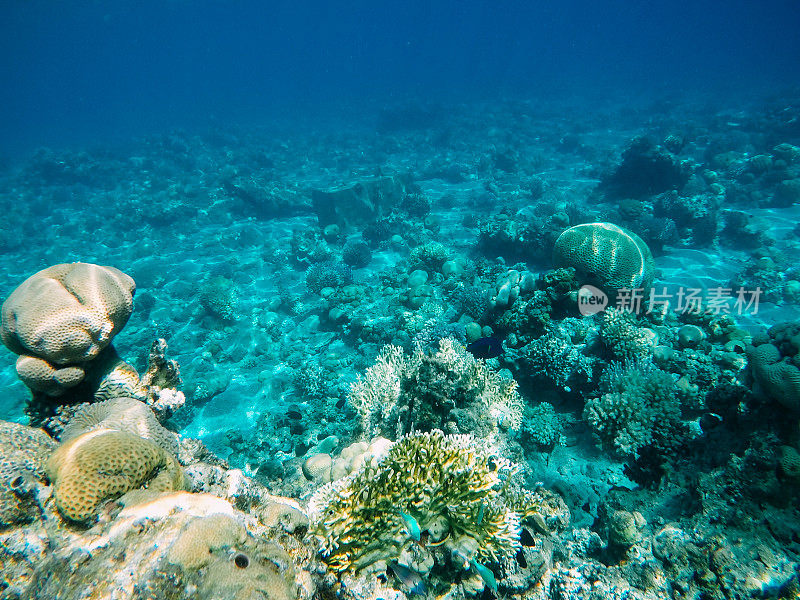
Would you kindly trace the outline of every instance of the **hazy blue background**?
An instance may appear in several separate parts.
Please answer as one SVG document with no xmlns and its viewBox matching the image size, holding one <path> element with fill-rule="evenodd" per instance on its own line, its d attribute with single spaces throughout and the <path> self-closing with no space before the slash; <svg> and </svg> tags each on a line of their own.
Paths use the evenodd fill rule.
<svg viewBox="0 0 800 600">
<path fill-rule="evenodd" d="M 587 98 L 614 90 L 634 93 L 646 89 L 680 92 L 714 88 L 730 94 L 796 85 L 800 69 L 800 3 L 796 1 L 661 2 L 605 1 L 418 1 L 388 2 L 370 1 L 307 2 L 297 1 L 165 1 L 75 2 L 4 0 L 0 7 L 0 153 L 14 154 L 41 144 L 59 144 L 135 134 L 172 127 L 269 119 L 298 113 L 312 118 L 328 113 L 367 114 L 381 103 L 410 98 L 458 100 L 496 94 L 556 95 L 565 91 L 585 93 Z"/>
</svg>

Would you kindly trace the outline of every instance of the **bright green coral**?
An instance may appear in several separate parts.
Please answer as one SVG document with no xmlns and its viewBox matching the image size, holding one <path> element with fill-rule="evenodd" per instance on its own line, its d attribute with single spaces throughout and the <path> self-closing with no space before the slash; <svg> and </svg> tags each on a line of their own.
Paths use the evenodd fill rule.
<svg viewBox="0 0 800 600">
<path fill-rule="evenodd" d="M 448 436 L 439 431 L 408 435 L 393 445 L 379 464 L 368 464 L 360 471 L 325 486 L 315 493 L 310 502 L 310 511 L 316 537 L 325 561 L 336 573 L 355 572 L 382 561 L 400 560 L 414 545 L 400 512 L 414 517 L 430 546 L 445 545 L 450 552 L 474 553 L 464 558 L 495 562 L 511 558 L 519 547 L 519 516 L 506 505 L 503 493 L 504 482 L 514 469 L 510 462 L 494 453 L 493 448 L 468 435 Z M 428 570 L 434 564 L 431 556 Z M 415 552 L 425 550 L 415 546 Z"/>
</svg>

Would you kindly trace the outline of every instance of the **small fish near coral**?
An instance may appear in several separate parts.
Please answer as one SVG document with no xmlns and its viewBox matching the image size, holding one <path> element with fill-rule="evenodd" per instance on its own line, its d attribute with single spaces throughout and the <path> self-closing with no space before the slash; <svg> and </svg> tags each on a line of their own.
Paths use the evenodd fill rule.
<svg viewBox="0 0 800 600">
<path fill-rule="evenodd" d="M 402 511 L 397 512 L 402 519 L 407 532 L 411 538 L 415 541 L 419 542 L 421 538 L 421 529 L 416 519 L 412 516 Z"/>
<path fill-rule="evenodd" d="M 482 359 L 488 359 L 495 358 L 501 355 L 503 352 L 502 342 L 498 339 L 494 337 L 482 337 L 472 342 L 466 346 L 466 350 L 472 354 L 475 358 Z"/>
<path fill-rule="evenodd" d="M 395 559 L 389 563 L 389 567 L 392 571 L 403 584 L 408 587 L 410 593 L 418 595 L 427 595 L 427 588 L 420 574 L 407 566 L 399 564 Z"/>
<path fill-rule="evenodd" d="M 479 526 L 482 524 L 485 512 L 485 503 L 481 502 L 476 520 L 476 525 Z"/>
<path fill-rule="evenodd" d="M 479 563 L 472 559 L 471 564 L 472 568 L 476 571 L 487 586 L 496 594 L 498 589 L 497 582 L 493 572 L 487 567 Z"/>
</svg>

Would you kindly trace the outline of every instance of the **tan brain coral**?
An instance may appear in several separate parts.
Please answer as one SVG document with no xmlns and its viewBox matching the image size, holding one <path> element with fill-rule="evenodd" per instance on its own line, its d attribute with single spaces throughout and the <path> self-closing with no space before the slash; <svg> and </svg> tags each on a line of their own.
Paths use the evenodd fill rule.
<svg viewBox="0 0 800 600">
<path fill-rule="evenodd" d="M 156 491 L 182 490 L 186 484 L 182 469 L 175 458 L 156 444 L 131 433 L 106 429 L 94 429 L 66 442 L 53 453 L 47 463 L 48 476 L 54 484 L 54 495 L 57 507 L 65 518 L 78 522 L 86 522 L 93 519 L 99 506 L 105 501 L 114 499 L 131 490 L 143 487 Z"/>
<path fill-rule="evenodd" d="M 187 569 L 196 569 L 206 566 L 213 558 L 214 550 L 226 547 L 232 547 L 243 542 L 246 538 L 246 529 L 231 516 L 226 514 L 214 514 L 191 521 L 171 546 L 166 558 L 173 564 L 178 564 Z"/>
<path fill-rule="evenodd" d="M 138 400 L 128 397 L 119 397 L 85 406 L 75 414 L 64 429 L 61 435 L 61 440 L 65 442 L 93 430 L 101 428 L 124 432 L 141 437 L 154 443 L 164 450 L 173 455 L 177 455 L 178 449 L 178 439 L 176 434 L 163 427 L 158 421 L 150 407 Z"/>
<path fill-rule="evenodd" d="M 293 566 L 290 556 L 277 545 L 258 541 L 247 533 L 247 529 L 229 514 L 214 514 L 190 522 L 168 550 L 167 560 L 171 563 L 178 565 L 186 572 L 204 569 L 197 597 L 204 599 L 229 598 L 233 600 L 249 600 L 253 598 L 270 598 L 276 600 L 294 600 L 297 596 Z"/>
<path fill-rule="evenodd" d="M 135 285 L 133 279 L 115 268 L 86 263 L 71 263 L 52 266 L 33 275 L 16 288 L 3 304 L 1 337 L 4 344 L 16 354 L 36 356 L 56 365 L 84 362 L 93 359 L 125 325 L 132 311 L 132 301 Z"/>
<path fill-rule="evenodd" d="M 611 223 L 597 222 L 578 225 L 565 230 L 554 243 L 553 260 L 555 267 L 574 267 L 579 277 L 588 277 L 592 280 L 586 283 L 593 283 L 610 293 L 622 288 L 643 288 L 648 291 L 654 278 L 654 260 L 651 252 L 643 240 L 632 232 Z"/>
<path fill-rule="evenodd" d="M 79 384 L 85 378 L 85 372 L 83 368 L 76 366 L 67 366 L 60 368 L 38 357 L 23 355 L 16 360 L 16 371 L 21 381 L 32 390 L 50 395 L 59 395 L 66 390 Z"/>
</svg>

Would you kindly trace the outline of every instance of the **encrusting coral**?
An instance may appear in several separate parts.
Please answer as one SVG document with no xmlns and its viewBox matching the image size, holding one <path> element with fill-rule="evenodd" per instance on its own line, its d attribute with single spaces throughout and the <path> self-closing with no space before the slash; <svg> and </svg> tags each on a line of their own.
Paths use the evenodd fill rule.
<svg viewBox="0 0 800 600">
<path fill-rule="evenodd" d="M 349 401 L 361 416 L 364 435 L 367 439 L 377 435 L 395 438 L 413 431 L 427 431 L 441 427 L 449 433 L 475 432 L 483 436 L 495 435 L 499 428 L 517 430 L 521 423 L 524 404 L 513 379 L 502 377 L 488 367 L 483 361 L 477 360 L 456 341 L 450 338 L 440 339 L 438 352 L 427 353 L 419 347 L 411 356 L 405 356 L 401 347 L 388 346 L 383 349 L 372 366 L 351 387 Z M 460 428 L 459 420 L 465 422 Z"/>
<path fill-rule="evenodd" d="M 151 491 L 123 496 L 116 507 L 121 509 L 112 520 L 100 523 L 94 528 L 69 537 L 36 563 L 25 598 L 160 598 L 178 600 L 251 600 L 257 598 L 276 600 L 308 600 L 312 594 L 297 583 L 304 581 L 287 550 L 262 535 L 250 518 L 233 508 L 227 500 L 202 493 L 173 492 L 157 493 Z"/>
<path fill-rule="evenodd" d="M 166 558 L 169 563 L 179 566 L 185 574 L 205 569 L 199 590 L 201 598 L 229 598 L 245 600 L 261 597 L 290 600 L 295 599 L 294 572 L 291 557 L 279 546 L 256 541 L 232 514 L 217 513 L 189 521 L 169 548 Z"/>
<path fill-rule="evenodd" d="M 33 481 L 43 482 L 45 478 L 45 464 L 47 457 L 55 446 L 55 442 L 41 430 L 14 423 L 0 421 L 0 530 L 14 524 L 31 520 L 38 516 L 33 495 Z"/>
<path fill-rule="evenodd" d="M 393 445 L 378 463 L 366 463 L 361 470 L 324 486 L 312 496 L 309 507 L 313 533 L 319 543 L 325 561 L 335 573 L 356 572 L 368 568 L 384 568 L 391 560 L 426 575 L 433 567 L 435 560 L 431 553 L 434 547 L 445 546 L 447 556 L 457 556 L 460 562 L 479 561 L 497 563 L 513 557 L 519 547 L 519 516 L 507 506 L 503 494 L 505 484 L 515 468 L 509 461 L 497 455 L 491 446 L 468 435 L 445 435 L 440 431 L 405 436 Z M 414 543 L 424 537 L 427 548 Z"/>
</svg>

